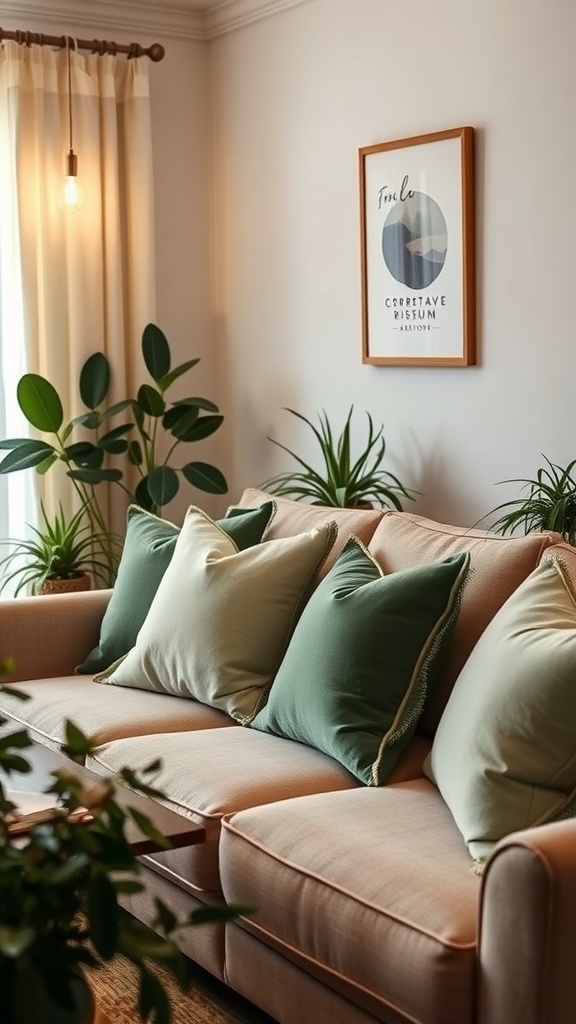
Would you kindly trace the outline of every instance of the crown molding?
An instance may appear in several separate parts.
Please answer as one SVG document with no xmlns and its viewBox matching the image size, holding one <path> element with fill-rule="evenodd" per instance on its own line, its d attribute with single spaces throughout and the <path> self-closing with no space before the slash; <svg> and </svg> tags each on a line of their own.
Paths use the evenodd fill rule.
<svg viewBox="0 0 576 1024">
<path fill-rule="evenodd" d="M 205 38 L 210 40 L 265 18 L 310 1 L 311 0 L 223 0 L 204 14 Z"/>
<path fill-rule="evenodd" d="M 35 16 L 48 24 L 57 24 L 61 31 L 66 31 L 70 25 L 96 30 L 108 38 L 114 30 L 120 29 L 132 32 L 159 34 L 164 37 L 171 36 L 202 40 L 206 39 L 203 15 L 173 3 L 168 4 L 160 10 L 161 0 L 153 5 L 147 0 L 121 0 L 117 2 L 110 0 L 98 0 L 97 4 L 90 0 L 0 0 L 0 17 L 6 14 L 16 19 L 18 28 L 35 30 L 33 26 L 24 23 Z"/>
<path fill-rule="evenodd" d="M 25 23 L 31 18 L 39 18 L 45 23 L 58 25 L 60 31 L 66 32 L 71 22 L 79 28 L 87 27 L 108 33 L 116 29 L 203 41 L 212 39 L 311 0 L 223 0 L 203 13 L 186 5 L 185 0 L 119 0 L 98 0 L 98 4 L 90 0 L 0 0 L 0 19 L 4 15 L 17 20 L 17 28 L 34 30 L 33 26 Z"/>
</svg>

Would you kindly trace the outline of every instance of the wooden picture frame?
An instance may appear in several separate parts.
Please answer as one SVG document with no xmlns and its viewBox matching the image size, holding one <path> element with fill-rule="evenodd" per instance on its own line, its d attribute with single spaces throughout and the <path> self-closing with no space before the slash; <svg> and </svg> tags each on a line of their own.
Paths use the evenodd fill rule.
<svg viewBox="0 0 576 1024">
<path fill-rule="evenodd" d="M 362 314 L 362 362 L 374 365 L 419 366 L 467 366 L 475 364 L 475 331 L 476 327 L 473 152 L 474 128 L 467 126 L 364 147 L 359 150 Z"/>
</svg>

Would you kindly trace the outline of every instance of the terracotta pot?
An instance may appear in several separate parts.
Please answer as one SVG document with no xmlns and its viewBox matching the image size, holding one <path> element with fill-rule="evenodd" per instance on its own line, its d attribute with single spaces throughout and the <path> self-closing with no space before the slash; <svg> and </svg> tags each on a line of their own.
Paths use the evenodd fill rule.
<svg viewBox="0 0 576 1024">
<path fill-rule="evenodd" d="M 91 576 L 87 573 L 83 573 L 69 578 L 47 578 L 41 586 L 40 594 L 45 595 L 84 591 L 91 589 Z"/>
</svg>

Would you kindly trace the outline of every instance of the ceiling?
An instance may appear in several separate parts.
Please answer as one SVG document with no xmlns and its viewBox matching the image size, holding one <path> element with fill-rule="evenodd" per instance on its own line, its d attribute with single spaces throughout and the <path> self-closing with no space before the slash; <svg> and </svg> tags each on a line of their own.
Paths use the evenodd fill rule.
<svg viewBox="0 0 576 1024">
<path fill-rule="evenodd" d="M 311 0 L 0 0 L 0 12 L 17 17 L 24 23 L 36 15 L 46 21 L 65 25 L 72 16 L 78 25 L 110 29 L 118 28 L 157 33 L 162 35 L 207 40 Z"/>
</svg>

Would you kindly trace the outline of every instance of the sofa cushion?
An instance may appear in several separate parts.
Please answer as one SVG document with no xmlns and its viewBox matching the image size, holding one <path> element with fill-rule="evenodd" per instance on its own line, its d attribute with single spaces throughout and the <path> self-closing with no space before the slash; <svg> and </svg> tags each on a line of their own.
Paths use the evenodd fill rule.
<svg viewBox="0 0 576 1024">
<path fill-rule="evenodd" d="M 201 729 L 219 728 L 236 725 L 227 714 L 197 702 L 181 700 L 162 694 L 117 688 L 106 693 L 100 684 L 85 676 L 70 676 L 61 678 L 39 679 L 18 683 L 17 688 L 29 695 L 30 700 L 22 701 L 10 696 L 10 685 L 0 689 L 0 715 L 21 726 L 28 728 L 32 738 L 58 750 L 65 738 L 64 731 L 65 719 L 69 718 L 99 745 L 124 737 Z"/>
<path fill-rule="evenodd" d="M 111 598 L 102 621 L 99 643 L 76 670 L 80 673 L 94 674 L 103 671 L 134 647 L 139 630 L 143 624 L 161 580 L 171 560 L 180 528 L 168 521 L 160 518 L 133 504 L 127 511 L 127 528 L 119 567 Z M 224 519 L 216 522 L 232 538 L 240 550 L 259 543 L 265 535 L 275 509 L 274 501 L 268 501 L 253 510 L 245 510 L 231 507 Z"/>
<path fill-rule="evenodd" d="M 469 551 L 471 572 L 463 594 L 460 612 L 452 640 L 451 649 L 434 693 L 428 702 L 418 728 L 429 737 L 433 736 L 455 681 L 469 655 L 483 631 L 504 602 L 537 565 L 544 550 L 560 537 L 556 534 L 534 533 L 519 537 L 504 537 L 484 531 L 441 524 L 413 514 L 388 511 L 378 525 L 368 546 L 386 573 L 399 571 L 424 563 L 442 559 L 462 551 Z"/>
<path fill-rule="evenodd" d="M 138 769 L 150 763 L 151 754 L 162 759 L 161 770 L 149 780 L 167 795 L 167 805 L 206 827 L 207 841 L 198 846 L 156 854 L 146 859 L 162 873 L 166 873 L 186 889 L 212 893 L 220 892 L 218 849 L 222 816 L 236 810 L 276 801 L 283 802 L 286 798 L 313 793 L 355 788 L 359 785 L 345 769 L 329 757 L 303 745 L 238 727 L 223 730 L 195 731 L 121 740 L 108 745 L 86 764 L 103 775 L 126 765 Z"/>
<path fill-rule="evenodd" d="M 329 520 L 336 522 L 338 529 L 338 536 L 319 574 L 319 579 L 326 575 L 350 536 L 353 535 L 367 545 L 384 513 L 383 509 L 352 509 L 318 506 L 303 502 L 275 496 L 255 488 L 246 488 L 238 503 L 238 508 L 248 508 L 257 506 L 268 500 L 274 500 L 276 507 L 275 515 L 267 535 L 268 539 L 277 539 L 313 529 Z"/>
<path fill-rule="evenodd" d="M 475 957 L 479 880 L 471 869 L 466 847 L 441 797 L 429 781 L 424 779 L 415 782 L 307 797 L 253 808 L 224 818 L 220 846 L 221 881 L 225 900 L 256 907 L 255 914 L 241 926 L 380 1020 L 404 1020 L 454 1024 L 474 1020 Z"/>
<path fill-rule="evenodd" d="M 495 843 L 505 835 L 576 811 L 576 595 L 565 568 L 555 559 L 539 566 L 502 607 L 483 634 L 457 680 L 437 732 L 425 771 L 435 780 L 475 858 L 483 859 L 490 853 Z"/>
<path fill-rule="evenodd" d="M 316 572 L 334 541 L 335 527 L 330 522 L 307 533 L 263 543 L 240 552 L 230 537 L 200 509 L 189 507 L 171 561 L 161 581 L 135 645 L 124 659 L 94 678 L 113 685 L 155 690 L 194 698 L 226 711 L 237 720 L 245 723 L 256 713 L 263 691 L 275 674 Z"/>
<path fill-rule="evenodd" d="M 252 727 L 307 743 L 336 758 L 360 780 L 371 786 L 384 782 L 414 733 L 429 688 L 433 683 L 456 620 L 461 589 L 466 578 L 469 559 L 467 554 L 456 555 L 442 562 L 384 576 L 377 563 L 356 539 L 351 537 L 332 568 L 311 597 L 299 621 L 268 696 L 267 703 L 252 721 Z"/>
</svg>

